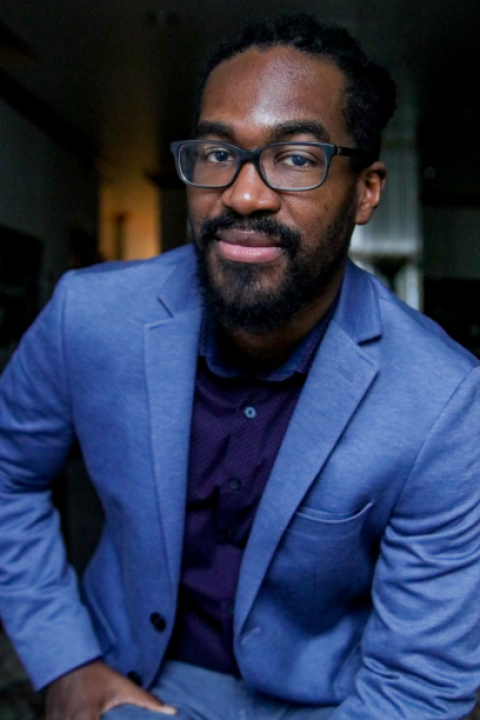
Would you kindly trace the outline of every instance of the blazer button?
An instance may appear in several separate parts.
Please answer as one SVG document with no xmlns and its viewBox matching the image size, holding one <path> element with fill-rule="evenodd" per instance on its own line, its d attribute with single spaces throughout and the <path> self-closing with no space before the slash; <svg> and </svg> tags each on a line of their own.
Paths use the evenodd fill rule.
<svg viewBox="0 0 480 720">
<path fill-rule="evenodd" d="M 150 621 L 152 625 L 157 632 L 163 632 L 166 628 L 167 623 L 165 618 L 160 614 L 155 612 L 150 615 Z"/>
<path fill-rule="evenodd" d="M 140 686 L 142 685 L 142 680 L 140 676 L 135 671 L 131 671 L 127 673 L 127 678 L 137 685 Z"/>
</svg>

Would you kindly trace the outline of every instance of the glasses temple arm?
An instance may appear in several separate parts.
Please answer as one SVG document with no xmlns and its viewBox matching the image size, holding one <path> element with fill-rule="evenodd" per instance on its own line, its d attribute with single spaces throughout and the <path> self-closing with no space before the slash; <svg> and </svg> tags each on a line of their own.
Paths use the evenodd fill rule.
<svg viewBox="0 0 480 720">
<path fill-rule="evenodd" d="M 352 157 L 357 157 L 374 160 L 372 154 L 365 150 L 358 148 L 353 148 L 342 146 L 335 146 L 336 151 L 335 154 L 340 155 Z"/>
</svg>

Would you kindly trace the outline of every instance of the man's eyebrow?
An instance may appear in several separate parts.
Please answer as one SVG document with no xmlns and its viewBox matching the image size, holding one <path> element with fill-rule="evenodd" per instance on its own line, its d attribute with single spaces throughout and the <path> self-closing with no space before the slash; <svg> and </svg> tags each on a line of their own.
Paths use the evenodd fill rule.
<svg viewBox="0 0 480 720">
<path fill-rule="evenodd" d="M 231 142 L 235 134 L 233 128 L 228 124 L 220 122 L 200 121 L 197 126 L 195 134 L 196 138 L 200 138 L 213 135 L 224 139 Z"/>
<path fill-rule="evenodd" d="M 274 127 L 270 134 L 270 142 L 277 142 L 291 138 L 293 136 L 301 134 L 307 134 L 313 136 L 319 141 L 326 142 L 330 142 L 330 135 L 322 124 L 316 121 L 295 121 L 282 123 Z"/>
<path fill-rule="evenodd" d="M 312 136 L 319 141 L 330 142 L 330 136 L 324 126 L 319 122 L 311 120 L 299 120 L 297 121 L 288 121 L 277 125 L 272 128 L 269 133 L 269 142 L 278 142 L 289 139 L 297 135 L 308 135 Z M 234 142 L 235 136 L 235 129 L 229 124 L 217 121 L 200 121 L 197 126 L 195 136 L 199 138 L 210 136 L 215 136 L 221 138 L 226 141 Z"/>
</svg>

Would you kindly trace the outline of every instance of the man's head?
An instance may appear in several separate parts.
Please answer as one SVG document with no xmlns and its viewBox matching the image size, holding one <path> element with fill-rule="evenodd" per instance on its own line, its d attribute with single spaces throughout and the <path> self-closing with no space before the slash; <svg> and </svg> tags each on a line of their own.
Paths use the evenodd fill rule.
<svg viewBox="0 0 480 720">
<path fill-rule="evenodd" d="M 197 120 L 203 92 L 209 76 L 217 65 L 251 48 L 265 49 L 279 46 L 292 47 L 306 54 L 329 60 L 343 72 L 346 78 L 344 111 L 347 128 L 356 146 L 367 151 L 372 161 L 379 158 L 382 131 L 395 111 L 396 89 L 388 71 L 367 57 L 360 45 L 344 28 L 319 24 L 311 15 L 300 14 L 283 14 L 273 18 L 248 23 L 234 38 L 222 41 L 212 53 L 200 74 L 197 96 Z"/>
<path fill-rule="evenodd" d="M 331 301 L 340 283 L 354 225 L 368 222 L 377 205 L 384 180 L 384 166 L 374 160 L 379 147 L 380 126 L 387 121 L 385 94 L 375 93 L 366 77 L 381 77 L 384 86 L 390 86 L 390 112 L 393 108 L 394 93 L 383 72 L 367 60 L 361 50 L 344 30 L 323 28 L 303 14 L 248 26 L 233 42 L 224 44 L 213 55 L 203 79 L 195 136 L 209 142 L 201 163 L 226 169 L 236 152 L 221 144 L 226 142 L 246 151 L 280 142 L 261 175 L 258 166 L 247 160 L 228 187 L 189 187 L 188 196 L 191 222 L 199 263 L 199 275 L 206 302 L 219 323 L 230 333 L 277 332 L 306 318 L 318 319 Z M 371 154 L 369 161 L 358 168 L 350 158 L 332 157 L 326 182 L 309 190 L 276 189 L 269 180 L 276 167 L 306 176 L 316 164 L 322 147 L 294 145 L 311 142 L 351 148 L 359 146 Z M 374 108 L 383 115 L 369 123 Z"/>
</svg>

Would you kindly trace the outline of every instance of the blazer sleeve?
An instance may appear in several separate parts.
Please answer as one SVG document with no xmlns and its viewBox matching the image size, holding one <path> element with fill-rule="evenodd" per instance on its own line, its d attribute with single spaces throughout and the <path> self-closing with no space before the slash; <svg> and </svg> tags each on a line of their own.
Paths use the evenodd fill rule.
<svg viewBox="0 0 480 720">
<path fill-rule="evenodd" d="M 440 720 L 458 720 L 466 715 L 474 703 L 475 691 L 480 681 L 480 371 L 478 367 L 467 376 L 448 403 L 423 445 L 400 496 L 384 536 L 373 582 L 373 611 L 363 637 L 363 665 L 357 676 L 355 693 L 348 697 L 333 715 L 332 720 Z"/>
<path fill-rule="evenodd" d="M 61 468 L 71 445 L 74 431 L 63 350 L 62 326 L 69 281 L 67 276 L 58 285 L 53 298 L 26 334 L 0 381 L 0 613 L 5 627 L 36 688 L 42 687 L 61 675 L 101 655 L 100 648 L 87 611 L 80 599 L 75 573 L 67 563 L 57 513 L 52 504 L 50 486 L 52 480 Z"/>
</svg>

